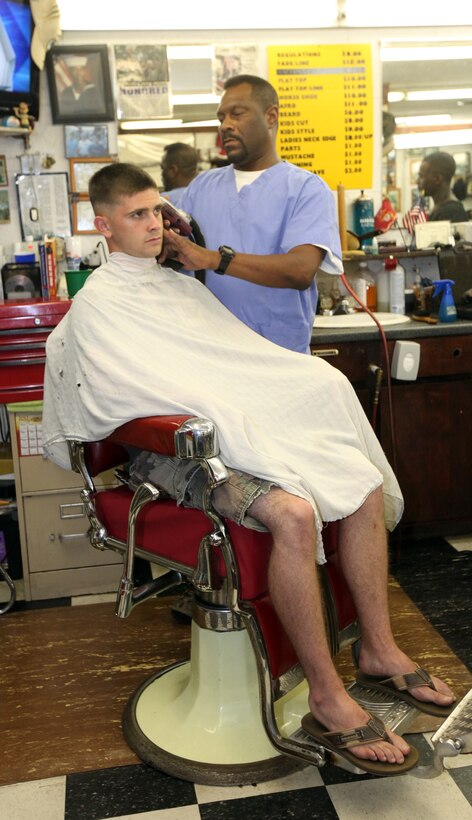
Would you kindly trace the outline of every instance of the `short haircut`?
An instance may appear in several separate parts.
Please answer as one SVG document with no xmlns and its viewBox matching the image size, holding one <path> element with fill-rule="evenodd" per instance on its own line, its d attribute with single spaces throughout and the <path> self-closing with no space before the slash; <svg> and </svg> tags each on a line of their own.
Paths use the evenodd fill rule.
<svg viewBox="0 0 472 820">
<path fill-rule="evenodd" d="M 246 74 L 242 74 L 230 78 L 225 82 L 224 87 L 225 91 L 243 84 L 247 84 L 251 86 L 251 95 L 257 102 L 264 112 L 270 107 L 279 105 L 279 101 L 277 93 L 273 86 L 266 80 L 258 76 Z"/>
<path fill-rule="evenodd" d="M 449 184 L 456 171 L 456 163 L 452 155 L 446 152 L 438 151 L 426 156 L 425 161 L 433 171 L 441 175 Z"/>
<path fill-rule="evenodd" d="M 196 171 L 199 157 L 198 152 L 193 146 L 180 142 L 175 142 L 164 147 L 164 155 L 168 165 L 175 164 L 183 171 L 187 172 Z"/>
<path fill-rule="evenodd" d="M 94 211 L 102 205 L 114 206 L 121 197 L 127 197 L 152 188 L 158 190 L 157 183 L 148 173 L 138 166 L 130 163 L 118 163 L 107 164 L 95 173 L 89 181 L 89 197 Z"/>
</svg>

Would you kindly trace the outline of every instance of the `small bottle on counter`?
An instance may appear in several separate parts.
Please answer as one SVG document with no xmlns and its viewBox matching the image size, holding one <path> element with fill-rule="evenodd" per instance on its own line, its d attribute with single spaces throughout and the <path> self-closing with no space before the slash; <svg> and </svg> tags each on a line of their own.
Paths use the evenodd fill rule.
<svg viewBox="0 0 472 820">
<path fill-rule="evenodd" d="M 390 292 L 389 277 L 390 271 L 393 267 L 392 263 L 393 257 L 388 257 L 385 261 L 382 267 L 378 272 L 376 277 L 377 287 L 377 312 L 390 312 Z"/>
<path fill-rule="evenodd" d="M 368 266 L 367 262 L 360 262 L 357 268 L 350 278 L 351 286 L 363 304 L 367 306 L 370 310 L 376 310 L 377 304 L 376 283 Z M 361 310 L 360 306 L 356 302 L 355 307 L 356 310 Z"/>
<path fill-rule="evenodd" d="M 389 286 L 390 308 L 391 313 L 405 315 L 405 269 L 400 265 L 395 257 L 391 257 L 392 261 L 392 266 L 389 272 Z"/>
</svg>

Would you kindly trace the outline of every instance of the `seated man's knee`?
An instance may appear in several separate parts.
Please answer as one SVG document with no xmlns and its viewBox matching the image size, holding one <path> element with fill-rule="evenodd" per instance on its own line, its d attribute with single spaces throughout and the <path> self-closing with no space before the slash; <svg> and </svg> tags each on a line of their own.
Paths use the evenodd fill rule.
<svg viewBox="0 0 472 820">
<path fill-rule="evenodd" d="M 274 535 L 277 531 L 311 533 L 314 529 L 314 512 L 309 502 L 278 487 L 274 487 L 265 495 L 257 499 L 250 508 L 251 515 L 262 522 Z"/>
</svg>

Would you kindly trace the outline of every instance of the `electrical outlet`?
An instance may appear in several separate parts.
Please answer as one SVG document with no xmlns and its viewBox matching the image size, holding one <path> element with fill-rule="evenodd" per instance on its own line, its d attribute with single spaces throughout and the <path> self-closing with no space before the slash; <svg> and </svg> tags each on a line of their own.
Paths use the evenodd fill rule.
<svg viewBox="0 0 472 820">
<path fill-rule="evenodd" d="M 416 380 L 419 368 L 420 356 L 420 344 L 412 341 L 396 341 L 393 354 L 391 368 L 391 377 L 400 380 Z"/>
</svg>

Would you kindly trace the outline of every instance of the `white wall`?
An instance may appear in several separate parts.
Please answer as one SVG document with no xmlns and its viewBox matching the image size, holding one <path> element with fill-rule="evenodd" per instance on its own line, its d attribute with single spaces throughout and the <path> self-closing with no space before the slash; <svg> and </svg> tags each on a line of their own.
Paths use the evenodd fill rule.
<svg viewBox="0 0 472 820">
<path fill-rule="evenodd" d="M 259 43 L 262 51 L 262 65 L 264 61 L 263 48 L 268 45 L 299 44 L 371 43 L 373 55 L 374 102 L 375 116 L 374 172 L 372 193 L 376 210 L 380 205 L 381 197 L 382 92 L 381 69 L 379 54 L 379 47 L 382 40 L 402 39 L 406 41 L 431 39 L 472 41 L 472 26 L 467 27 L 362 29 L 358 28 L 313 29 L 278 31 L 265 30 L 253 31 L 222 30 L 191 32 L 159 31 L 107 32 L 64 32 L 60 45 L 135 43 L 163 43 L 168 45 L 222 43 Z M 30 151 L 40 153 L 42 161 L 48 155 L 52 155 L 56 161 L 50 171 L 68 171 L 69 163 L 65 158 L 63 125 L 52 125 L 46 76 L 43 70 L 41 77 L 40 117 L 32 134 Z M 11 224 L 0 226 L 0 245 L 8 246 L 21 239 L 14 176 L 20 169 L 18 157 L 23 151 L 23 142 L 18 139 L 0 136 L 0 154 L 6 155 L 9 180 L 10 204 L 12 215 Z M 110 153 L 116 153 L 116 123 L 109 123 Z M 348 205 L 347 226 L 352 225 L 350 204 L 357 196 L 359 191 L 348 191 L 346 197 Z M 96 244 L 97 236 L 83 236 L 83 244 L 86 253 Z M 110 63 L 113 77 L 113 50 L 110 49 Z M 265 72 L 261 67 L 261 73 L 267 73 L 267 65 L 265 61 Z"/>
</svg>

